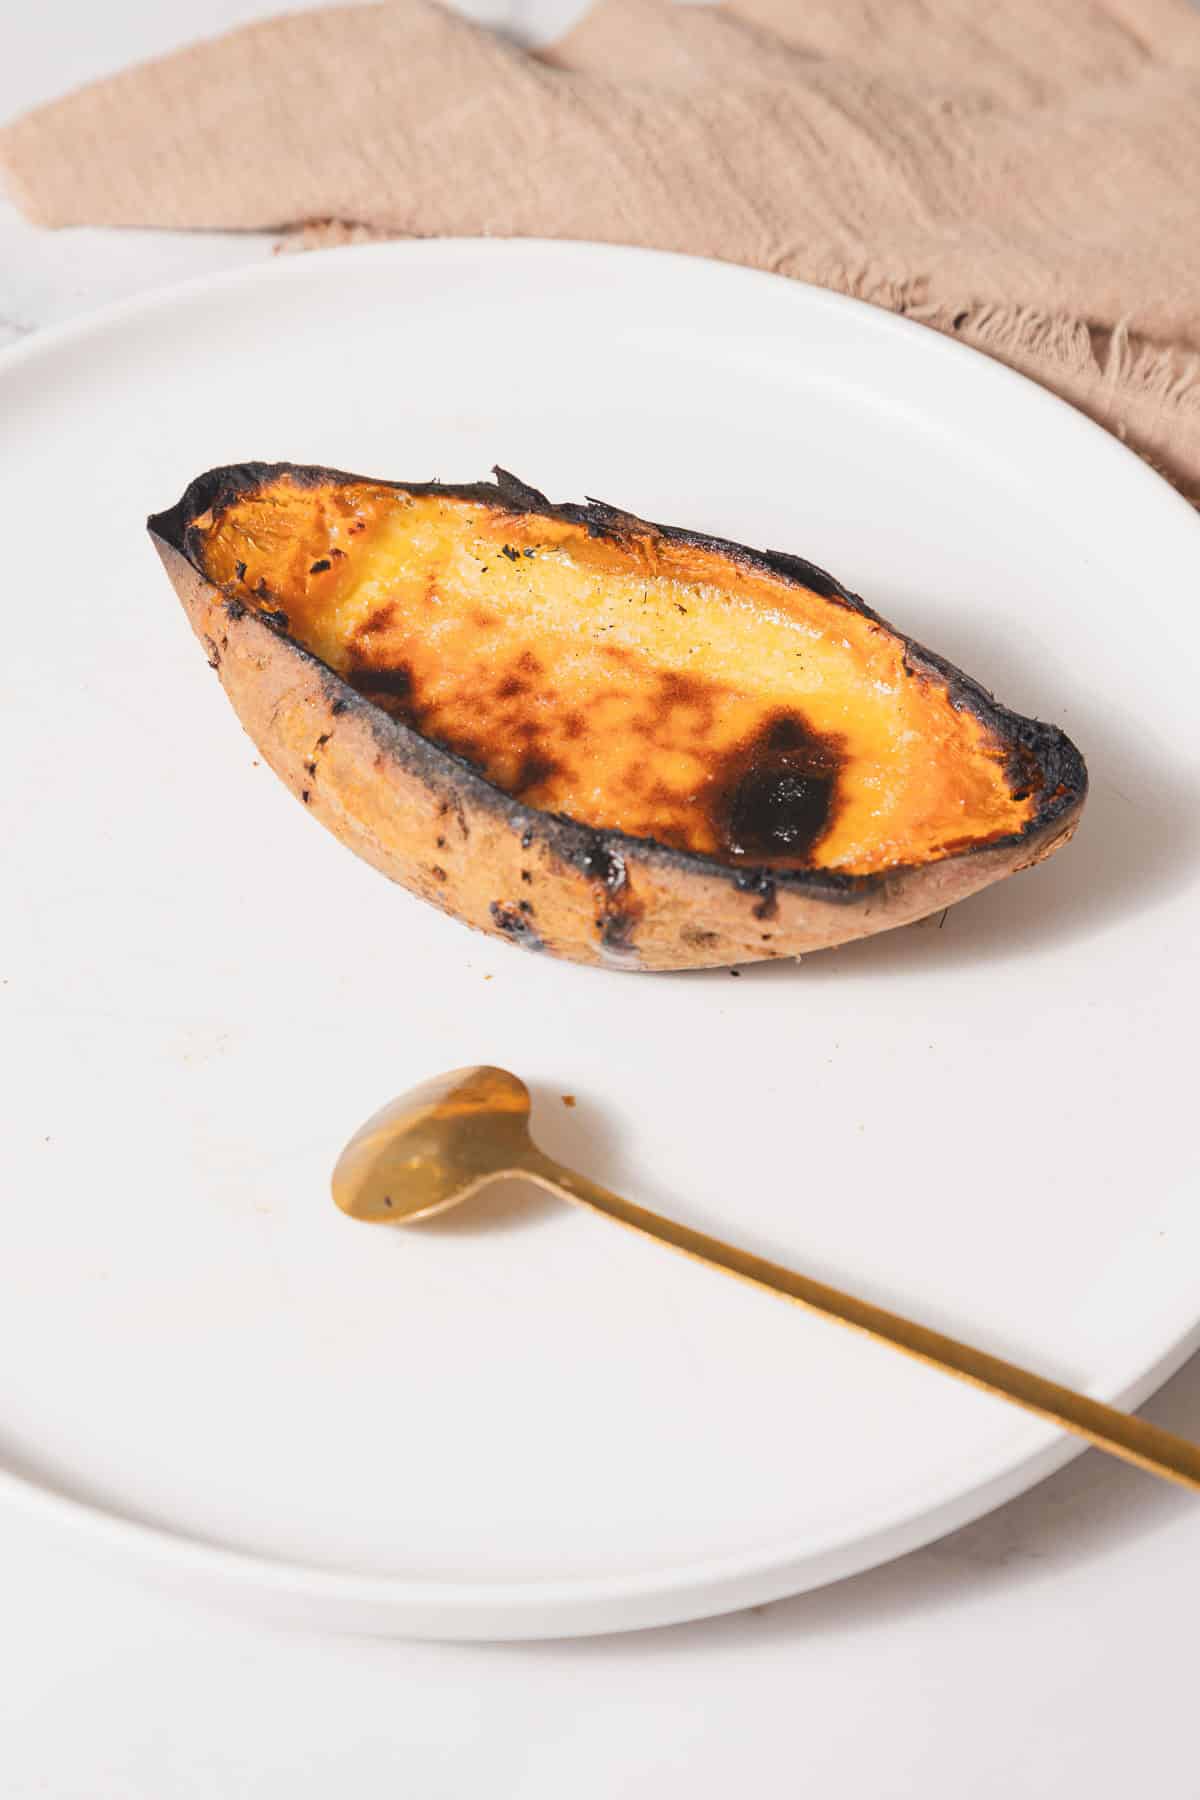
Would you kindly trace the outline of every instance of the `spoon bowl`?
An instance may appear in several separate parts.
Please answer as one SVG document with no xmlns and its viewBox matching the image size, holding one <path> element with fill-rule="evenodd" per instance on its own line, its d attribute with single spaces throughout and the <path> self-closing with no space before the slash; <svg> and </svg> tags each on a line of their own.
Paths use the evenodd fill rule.
<svg viewBox="0 0 1200 1800">
<path fill-rule="evenodd" d="M 467 1200 L 492 1181 L 527 1171 L 536 1153 L 529 1134 L 530 1094 L 521 1079 L 500 1068 L 481 1066 L 461 1069 L 429 1080 L 383 1107 L 356 1132 L 340 1155 L 332 1177 L 333 1198 L 349 1216 L 363 1221 L 406 1223 L 440 1213 Z"/>
</svg>

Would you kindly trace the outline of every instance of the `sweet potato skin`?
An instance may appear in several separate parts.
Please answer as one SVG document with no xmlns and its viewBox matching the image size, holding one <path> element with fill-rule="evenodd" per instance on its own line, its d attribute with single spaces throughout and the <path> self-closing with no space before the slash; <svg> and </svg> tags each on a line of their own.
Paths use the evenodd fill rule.
<svg viewBox="0 0 1200 1800">
<path fill-rule="evenodd" d="M 473 767 L 378 709 L 264 615 L 209 583 L 187 556 L 190 523 L 215 503 L 286 469 L 293 479 L 351 480 L 340 471 L 250 464 L 213 472 L 194 483 L 177 507 L 150 520 L 151 536 L 190 623 L 240 720 L 267 763 L 297 797 L 342 843 L 406 889 L 477 929 L 534 951 L 615 969 L 657 971 L 712 967 L 804 954 L 915 921 L 1049 856 L 1073 836 L 1086 796 L 1086 771 L 1078 751 L 1057 729 L 1007 713 L 970 679 L 914 643 L 906 644 L 912 665 L 945 678 L 956 697 L 1036 758 L 1045 776 L 1046 797 L 1023 832 L 932 862 L 859 877 L 812 870 L 734 868 L 708 857 L 586 826 L 521 804 L 484 779 Z M 764 556 L 708 538 L 694 539 L 792 578 L 866 614 L 869 610 L 824 574 L 799 559 Z M 534 490 L 503 477 L 500 485 L 441 490 L 525 510 L 578 518 L 590 509 L 554 508 Z M 595 530 L 619 531 L 624 514 L 594 505 Z"/>
</svg>

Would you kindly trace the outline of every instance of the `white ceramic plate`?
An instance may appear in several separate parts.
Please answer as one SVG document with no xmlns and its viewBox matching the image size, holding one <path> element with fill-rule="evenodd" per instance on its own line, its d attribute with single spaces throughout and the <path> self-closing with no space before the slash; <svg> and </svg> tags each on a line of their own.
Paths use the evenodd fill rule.
<svg viewBox="0 0 1200 1800">
<path fill-rule="evenodd" d="M 1199 755 L 1195 611 L 1200 521 L 1132 456 L 1082 418 L 992 362 L 878 311 L 780 280 L 700 261 L 588 246 L 437 241 L 298 258 L 157 296 L 27 344 L 0 361 L 0 490 L 4 496 L 2 1004 L 9 1058 L 0 1243 L 0 1487 L 173 1575 L 349 1627 L 451 1636 L 579 1633 L 682 1619 L 780 1596 L 904 1551 L 1032 1484 L 1075 1446 L 1014 1410 L 562 1207 L 501 1198 L 489 1215 L 392 1234 L 351 1224 L 329 1202 L 327 1176 L 342 1141 L 383 1100 L 433 1071 L 493 1060 L 529 1078 L 546 1146 L 633 1195 L 1112 1399 L 1136 1402 L 1200 1337 L 1195 1109 Z M 256 758 L 191 637 L 142 527 L 206 466 L 254 457 L 316 461 L 396 478 L 478 479 L 498 460 L 560 499 L 596 494 L 642 514 L 814 558 L 1022 710 L 1062 722 L 1087 753 L 1094 787 L 1080 836 L 1066 853 L 927 925 L 790 965 L 662 978 L 575 969 L 475 936 L 387 884 L 315 826 Z"/>
</svg>

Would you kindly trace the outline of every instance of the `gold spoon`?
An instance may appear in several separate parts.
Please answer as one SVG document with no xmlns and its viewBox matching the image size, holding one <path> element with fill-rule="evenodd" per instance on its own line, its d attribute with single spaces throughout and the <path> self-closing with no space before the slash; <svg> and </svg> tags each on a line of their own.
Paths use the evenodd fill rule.
<svg viewBox="0 0 1200 1800">
<path fill-rule="evenodd" d="M 534 1144 L 529 1133 L 530 1097 L 525 1084 L 506 1070 L 484 1066 L 456 1071 L 429 1081 L 380 1110 L 349 1140 L 332 1175 L 333 1196 L 341 1209 L 358 1220 L 404 1224 L 456 1206 L 496 1180 L 519 1176 L 695 1259 L 851 1327 L 976 1386 L 1007 1399 L 1127 1461 L 1195 1490 L 1200 1490 L 1200 1447 L 1160 1428 L 900 1316 L 633 1204 L 551 1159 Z"/>
</svg>

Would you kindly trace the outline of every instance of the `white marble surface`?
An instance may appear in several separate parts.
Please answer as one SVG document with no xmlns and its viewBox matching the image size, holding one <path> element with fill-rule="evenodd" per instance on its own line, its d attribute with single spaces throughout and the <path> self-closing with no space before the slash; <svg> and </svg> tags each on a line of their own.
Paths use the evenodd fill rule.
<svg viewBox="0 0 1200 1800">
<path fill-rule="evenodd" d="M 830 1590 L 715 1622 L 626 1638 L 526 1647 L 462 1647 L 338 1640 L 210 1614 L 88 1561 L 73 1544 L 15 1517 L 0 1518 L 0 1791 L 7 1800 L 184 1800 L 252 1796 L 257 1800 L 476 1800 L 597 1800 L 610 1796 L 721 1800 L 739 1790 L 840 1800 L 1004 1800 L 1200 1791 L 1193 1727 L 1195 1570 L 1200 1563 L 1200 1505 L 1091 1453 L 1031 1494 L 935 1546 Z M 145 287 L 271 255 L 271 238 L 32 232 L 0 203 L 0 344 Z M 271 9 L 259 0 L 208 0 L 204 10 L 175 0 L 43 0 L 35 11 L 5 0 L 0 118 L 87 77 Z M 523 36 L 550 37 L 575 15 L 576 0 L 477 0 L 471 11 Z M 1200 1358 L 1146 1408 L 1160 1424 L 1200 1436 Z"/>
</svg>

